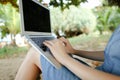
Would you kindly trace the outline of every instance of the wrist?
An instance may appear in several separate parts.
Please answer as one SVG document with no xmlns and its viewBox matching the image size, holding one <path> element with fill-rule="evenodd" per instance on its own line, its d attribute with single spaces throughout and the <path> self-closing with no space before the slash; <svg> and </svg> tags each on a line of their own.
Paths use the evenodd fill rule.
<svg viewBox="0 0 120 80">
<path fill-rule="evenodd" d="M 68 62 L 71 57 L 70 55 L 65 55 L 67 56 L 64 56 L 62 60 L 59 62 L 63 65 L 64 65 Z"/>
<path fill-rule="evenodd" d="M 73 48 L 70 50 L 70 54 L 75 54 L 76 53 L 76 49 Z"/>
<path fill-rule="evenodd" d="M 72 52 L 72 54 L 76 54 L 80 51 L 79 50 L 73 49 Z"/>
</svg>

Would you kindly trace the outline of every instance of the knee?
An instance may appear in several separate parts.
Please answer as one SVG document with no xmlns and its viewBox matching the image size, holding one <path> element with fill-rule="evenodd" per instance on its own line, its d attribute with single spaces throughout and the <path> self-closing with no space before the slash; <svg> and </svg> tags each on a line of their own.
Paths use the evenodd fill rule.
<svg viewBox="0 0 120 80">
<path fill-rule="evenodd" d="M 40 55 L 34 48 L 30 48 L 30 49 L 27 54 L 26 59 L 33 64 L 40 68 Z"/>
<path fill-rule="evenodd" d="M 39 56 L 37 51 L 32 47 L 31 47 L 27 53 L 27 58 L 28 56 L 31 60 L 32 59 L 36 57 Z"/>
</svg>

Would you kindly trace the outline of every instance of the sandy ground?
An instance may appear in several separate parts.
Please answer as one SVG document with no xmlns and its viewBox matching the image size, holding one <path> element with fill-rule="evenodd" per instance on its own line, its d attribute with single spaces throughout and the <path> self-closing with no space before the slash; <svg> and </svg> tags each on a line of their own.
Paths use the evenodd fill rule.
<svg viewBox="0 0 120 80">
<path fill-rule="evenodd" d="M 0 80 L 14 80 L 16 74 L 21 64 L 25 57 L 25 54 L 23 54 L 17 57 L 12 58 L 0 59 Z M 97 63 L 93 61 L 82 58 L 79 58 L 82 60 L 86 62 L 91 66 L 95 67 L 95 64 L 98 64 L 98 61 Z"/>
<path fill-rule="evenodd" d="M 23 54 L 18 57 L 6 59 L 0 59 L 0 80 L 14 80 L 16 74 L 19 67 L 25 56 L 25 54 Z"/>
</svg>

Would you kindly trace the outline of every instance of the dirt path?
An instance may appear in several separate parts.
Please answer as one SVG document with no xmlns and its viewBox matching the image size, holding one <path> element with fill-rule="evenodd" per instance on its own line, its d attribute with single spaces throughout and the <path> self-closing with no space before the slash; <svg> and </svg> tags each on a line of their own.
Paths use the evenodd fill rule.
<svg viewBox="0 0 120 80">
<path fill-rule="evenodd" d="M 0 59 L 0 80 L 14 80 L 16 73 L 20 65 L 23 60 L 25 55 L 23 55 L 18 57 L 6 59 Z"/>
</svg>

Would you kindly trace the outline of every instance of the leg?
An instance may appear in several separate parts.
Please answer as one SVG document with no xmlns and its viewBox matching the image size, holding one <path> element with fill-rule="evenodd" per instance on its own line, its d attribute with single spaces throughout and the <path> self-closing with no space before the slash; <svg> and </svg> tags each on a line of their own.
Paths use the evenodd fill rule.
<svg viewBox="0 0 120 80">
<path fill-rule="evenodd" d="M 37 76 L 41 73 L 40 68 L 40 55 L 41 54 L 37 53 L 37 50 L 36 52 L 34 48 L 31 48 L 28 52 L 26 57 L 19 69 L 17 74 L 15 80 L 36 80 Z"/>
</svg>

